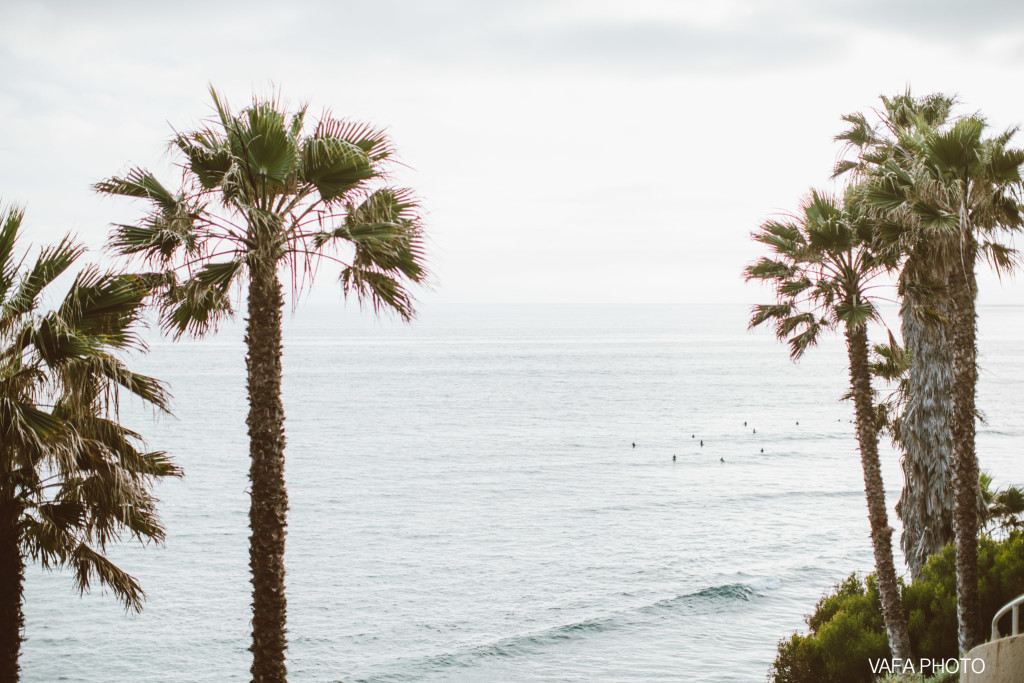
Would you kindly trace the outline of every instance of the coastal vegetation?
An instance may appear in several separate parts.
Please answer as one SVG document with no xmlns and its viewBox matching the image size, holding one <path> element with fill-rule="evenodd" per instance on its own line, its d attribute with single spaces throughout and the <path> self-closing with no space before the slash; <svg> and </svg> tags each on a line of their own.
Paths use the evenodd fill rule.
<svg viewBox="0 0 1024 683">
<path fill-rule="evenodd" d="M 182 474 L 163 451 L 146 451 L 141 436 L 118 422 L 118 406 L 123 396 L 132 397 L 159 411 L 167 411 L 168 394 L 160 381 L 131 371 L 122 356 L 128 351 L 144 349 L 138 334 L 139 318 L 150 289 L 140 278 L 77 264 L 85 251 L 68 237 L 39 251 L 33 263 L 19 254 L 23 211 L 9 206 L 0 212 L 0 681 L 18 681 L 18 659 L 23 636 L 23 586 L 26 561 L 36 561 L 44 568 L 70 568 L 80 593 L 97 583 L 108 588 L 132 611 L 141 609 L 144 593 L 137 580 L 105 557 L 107 544 L 124 536 L 143 542 L 164 540 L 164 530 L 159 521 L 151 488 L 157 480 Z M 56 308 L 46 309 L 44 298 L 59 277 L 74 266 L 81 268 Z"/>
<path fill-rule="evenodd" d="M 909 92 L 901 96 L 882 99 L 881 134 L 860 114 L 844 117 L 853 127 L 837 137 L 857 150 L 858 160 L 839 163 L 836 175 L 855 169 L 864 185 L 863 201 L 877 220 L 875 244 L 895 251 L 903 260 L 900 279 L 904 336 L 912 358 L 907 405 L 900 439 L 906 450 L 907 486 L 899 508 L 908 530 L 903 540 L 912 572 L 952 533 L 957 545 L 960 645 L 963 653 L 984 639 L 979 613 L 976 543 L 983 506 L 975 445 L 977 364 L 976 261 L 986 258 L 1000 272 L 1009 272 L 1016 264 L 1017 254 L 1001 241 L 1024 226 L 1024 213 L 1019 202 L 1024 150 L 1010 146 L 1015 129 L 988 136 L 986 123 L 980 115 L 952 117 L 955 99 L 940 94 L 914 99 Z M 951 489 L 953 501 L 951 520 L 949 503 Z"/>
<path fill-rule="evenodd" d="M 876 576 L 872 574 L 862 578 L 853 573 L 820 599 L 806 619 L 810 631 L 804 635 L 794 633 L 791 637 L 780 641 L 769 678 L 777 683 L 816 683 L 822 681 L 837 683 L 868 683 L 876 678 L 871 662 L 891 661 L 894 655 L 887 643 Z M 959 658 L 957 602 L 956 546 L 952 543 L 927 561 L 919 579 L 902 587 L 902 610 L 906 614 L 914 662 L 944 661 Z M 1013 532 L 1000 541 L 984 536 L 979 540 L 979 593 L 982 618 L 989 622 L 1002 606 L 1019 595 L 1024 581 L 1024 534 Z"/>
<path fill-rule="evenodd" d="M 211 87 L 214 115 L 194 130 L 174 133 L 170 147 L 183 173 L 181 185 L 167 186 L 148 170 L 135 168 L 94 185 L 99 194 L 145 201 L 148 212 L 136 223 L 114 225 L 109 244 L 118 255 L 144 264 L 144 273 L 106 272 L 83 266 L 56 308 L 46 309 L 42 292 L 76 265 L 84 251 L 69 238 L 42 250 L 32 265 L 17 256 L 23 212 L 12 208 L 0 212 L 0 678 L 16 681 L 23 626 L 23 584 L 26 561 L 71 569 L 81 593 L 98 581 L 119 597 L 128 610 L 140 610 L 144 596 L 139 582 L 105 557 L 107 543 L 122 537 L 163 541 L 152 484 L 182 473 L 163 452 L 147 452 L 142 437 L 118 422 L 118 403 L 126 396 L 167 413 L 169 396 L 161 382 L 129 370 L 124 355 L 145 348 L 137 333 L 144 305 L 155 305 L 163 330 L 174 337 L 207 335 L 244 304 L 249 450 L 252 681 L 286 681 L 287 615 L 285 548 L 289 502 L 285 479 L 285 412 L 282 400 L 282 327 L 287 283 L 296 297 L 324 264 L 337 271 L 343 294 L 409 321 L 415 308 L 411 288 L 427 280 L 419 204 L 412 190 L 389 185 L 396 152 L 383 130 L 324 114 L 311 122 L 305 105 L 292 112 L 276 98 L 256 98 L 236 114 Z M 849 181 L 837 195 L 812 189 L 793 216 L 764 222 L 751 236 L 769 252 L 743 271 L 746 279 L 768 285 L 776 300 L 753 308 L 750 327 L 769 325 L 797 361 L 828 332 L 843 333 L 875 569 L 864 578 L 854 573 L 821 599 L 806 620 L 811 632 L 781 640 L 770 676 L 780 683 L 870 681 L 878 674 L 871 661 L 955 658 L 984 640 L 983 623 L 1024 587 L 1024 494 L 1016 486 L 993 492 L 990 478 L 980 472 L 975 444 L 977 365 L 977 262 L 986 259 L 1000 274 L 1012 271 L 1019 257 L 1005 240 L 1024 226 L 1021 171 L 1024 149 L 1011 147 L 1015 130 L 993 135 L 980 115 L 955 116 L 956 99 L 940 94 L 917 98 L 908 93 L 883 99 L 874 124 L 860 112 L 843 117 L 850 127 L 836 137 L 853 155 L 837 164 L 833 177 Z M 896 510 L 904 527 L 901 544 L 912 582 L 898 577 L 878 447 L 884 429 L 902 451 L 905 485 Z M 894 280 L 900 301 L 901 340 L 888 330 L 888 343 L 872 347 L 868 329 L 882 324 L 876 302 L 888 279 Z M 893 400 L 880 400 L 872 382 L 881 379 L 897 387 Z"/>
<path fill-rule="evenodd" d="M 285 416 L 281 398 L 283 288 L 281 274 L 290 278 L 293 296 L 313 278 L 321 261 L 337 265 L 343 292 L 370 303 L 375 311 L 390 310 L 408 321 L 414 309 L 408 286 L 426 280 L 419 206 L 411 190 L 391 187 L 386 181 L 396 159 L 388 136 L 378 128 L 335 118 L 327 111 L 310 126 L 305 105 L 290 114 L 277 99 L 258 98 L 236 115 L 211 87 L 215 117 L 194 131 L 175 133 L 171 146 L 185 174 L 181 186 L 172 192 L 147 170 L 136 168 L 94 186 L 102 194 L 147 200 L 151 211 L 136 225 L 115 225 L 110 243 L 119 254 L 139 258 L 158 271 L 151 275 L 164 329 L 176 336 L 205 334 L 234 311 L 232 292 L 245 289 L 247 312 L 246 355 L 251 468 L 250 563 L 252 582 L 252 676 L 254 681 L 285 681 L 286 607 L 284 555 L 288 498 L 285 483 Z"/>
<path fill-rule="evenodd" d="M 857 633 L 865 635 L 847 653 L 860 663 L 864 651 L 884 649 L 899 660 L 920 653 L 918 642 L 906 638 L 907 621 L 894 571 L 881 477 L 868 474 L 878 465 L 877 437 L 884 427 L 904 453 L 905 486 L 897 510 L 905 526 L 901 542 L 913 582 L 904 595 L 924 581 L 928 559 L 954 541 L 956 571 L 949 574 L 955 586 L 956 652 L 963 653 L 984 641 L 982 622 L 988 606 L 979 592 L 978 537 L 986 511 L 975 446 L 977 363 L 976 262 L 986 258 L 1000 274 L 1013 270 L 1019 255 L 1003 241 L 1024 226 L 1021 172 L 1024 150 L 1009 146 L 1017 129 L 991 136 L 981 115 L 953 116 L 956 99 L 940 94 L 917 98 L 907 93 L 883 100 L 874 125 L 860 112 L 842 117 L 851 126 L 835 138 L 855 154 L 836 165 L 833 178 L 852 177 L 845 190 L 842 212 L 858 220 L 840 259 L 825 246 L 840 233 L 815 206 L 821 196 L 816 191 L 804 205 L 801 219 L 788 223 L 768 222 L 752 238 L 770 248 L 773 258 L 764 257 L 746 270 L 746 278 L 772 282 L 777 302 L 753 308 L 751 327 L 773 320 L 778 338 L 788 340 L 794 360 L 815 340 L 819 330 L 846 321 L 852 398 L 855 405 L 858 443 L 864 468 L 876 573 L 870 584 L 842 584 L 833 599 L 863 606 L 876 603 L 888 638 L 879 640 L 872 610 L 848 610 L 834 625 L 827 604 L 818 604 L 825 617 L 808 620 L 813 632 L 825 645 L 834 631 L 846 642 Z M 896 276 L 904 345 L 889 331 L 889 344 L 877 345 L 873 364 L 868 359 L 867 322 L 878 318 L 866 296 L 868 280 L 854 280 L 857 267 L 869 263 Z M 806 642 L 797 636 L 779 653 L 788 677 L 803 670 L 805 658 L 788 663 Z M 892 398 L 874 403 L 871 374 L 896 385 Z M 1017 509 L 1016 488 L 1001 493 L 1005 509 Z"/>
</svg>

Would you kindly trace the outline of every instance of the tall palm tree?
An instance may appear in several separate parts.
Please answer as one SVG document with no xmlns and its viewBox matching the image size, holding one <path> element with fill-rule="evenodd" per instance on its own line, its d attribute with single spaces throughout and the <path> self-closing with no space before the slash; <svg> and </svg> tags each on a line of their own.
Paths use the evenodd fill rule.
<svg viewBox="0 0 1024 683">
<path fill-rule="evenodd" d="M 285 681 L 286 617 L 284 551 L 288 501 L 284 478 L 284 412 L 281 399 L 281 330 L 283 295 L 280 273 L 289 274 L 294 289 L 314 275 L 316 262 L 325 258 L 340 265 L 343 291 L 410 319 L 413 303 L 406 286 L 425 280 L 421 225 L 417 203 L 410 190 L 391 188 L 384 182 L 395 159 L 386 133 L 369 126 L 336 119 L 326 112 L 309 130 L 304 106 L 289 117 L 279 101 L 258 98 L 236 115 L 211 87 L 216 118 L 194 131 L 174 134 L 172 145 L 184 170 L 184 181 L 177 193 L 167 189 L 149 172 L 139 168 L 95 185 L 100 193 L 146 199 L 153 210 L 137 225 L 115 225 L 112 246 L 122 254 L 141 257 L 163 271 L 161 301 L 164 326 L 175 334 L 202 334 L 232 310 L 230 295 L 236 282 L 247 289 L 248 309 L 246 335 L 251 469 L 250 560 L 253 587 L 252 676 L 254 681 Z"/>
<path fill-rule="evenodd" d="M 875 175 L 866 194 L 868 201 L 899 219 L 895 232 L 898 238 L 913 242 L 926 233 L 938 234 L 937 243 L 945 246 L 936 258 L 947 268 L 947 287 L 942 299 L 947 303 L 953 339 L 951 436 L 953 446 L 954 532 L 957 549 L 957 598 L 960 648 L 963 653 L 984 640 L 978 591 L 977 537 L 980 523 L 979 502 L 983 500 L 979 486 L 979 467 L 975 448 L 977 363 L 976 262 L 986 256 L 999 272 L 1009 271 L 1016 263 L 1017 254 L 997 241 L 1000 236 L 1024 228 L 1024 207 L 1018 202 L 1023 188 L 1020 169 L 1024 161 L 1024 149 L 1010 147 L 1016 128 L 992 137 L 985 137 L 986 122 L 978 116 L 964 117 L 945 129 L 925 129 L 921 135 L 904 139 L 900 143 L 918 161 L 909 167 L 892 161 L 885 162 Z"/>
<path fill-rule="evenodd" d="M 942 256 L 950 245 L 934 233 L 918 234 L 918 239 L 897 246 L 906 256 L 899 280 L 901 330 L 910 365 L 902 411 L 895 417 L 899 427 L 893 438 L 904 454 L 902 462 L 905 482 L 896 511 L 902 522 L 901 546 L 912 577 L 917 578 L 928 558 L 953 540 L 952 521 L 955 504 L 952 481 L 952 340 L 948 325 L 949 309 L 940 295 L 947 285 L 949 259 Z M 912 146 L 905 144 L 922 136 L 924 131 L 940 127 L 949 120 L 956 99 L 939 93 L 915 98 L 909 91 L 893 97 L 881 97 L 882 106 L 876 113 L 880 124 L 875 128 L 861 112 L 842 117 L 851 126 L 835 138 L 855 153 L 854 158 L 841 161 L 834 175 L 852 172 L 862 178 L 871 176 L 887 163 L 910 169 L 917 162 Z M 880 232 L 893 233 L 891 216 L 879 222 Z"/>
<path fill-rule="evenodd" d="M 845 335 L 856 418 L 857 436 L 862 463 L 871 536 L 884 620 L 893 657 L 909 660 L 911 649 L 892 553 L 892 530 L 888 522 L 878 448 L 879 423 L 872 392 L 867 325 L 878 316 L 869 292 L 872 280 L 890 265 L 869 248 L 874 224 L 856 201 L 852 188 L 842 201 L 814 191 L 802 206 L 801 215 L 788 222 L 767 221 L 752 238 L 769 247 L 773 255 L 762 258 L 746 269 L 746 279 L 766 282 L 775 288 L 776 304 L 754 306 L 750 327 L 771 323 L 779 339 L 788 341 L 794 361 L 815 344 L 822 333 L 842 326 Z"/>
<path fill-rule="evenodd" d="M 167 409 L 167 393 L 157 380 L 130 371 L 119 355 L 142 344 L 135 331 L 148 289 L 138 278 L 83 269 L 56 310 L 42 311 L 42 297 L 48 285 L 75 263 L 84 251 L 67 239 L 42 250 L 31 267 L 15 255 L 23 213 L 16 208 L 0 209 L 0 680 L 17 681 L 23 621 L 23 585 L 25 560 L 36 560 L 46 567 L 67 567 L 73 571 L 78 589 L 84 593 L 95 580 L 111 589 L 130 610 L 141 610 L 143 591 L 135 579 L 103 556 L 107 543 L 126 534 L 141 541 L 164 539 L 150 487 L 157 478 L 181 475 L 163 452 L 143 452 L 141 437 L 117 422 L 117 408 L 122 392 L 132 395 L 162 411 Z"/>
</svg>

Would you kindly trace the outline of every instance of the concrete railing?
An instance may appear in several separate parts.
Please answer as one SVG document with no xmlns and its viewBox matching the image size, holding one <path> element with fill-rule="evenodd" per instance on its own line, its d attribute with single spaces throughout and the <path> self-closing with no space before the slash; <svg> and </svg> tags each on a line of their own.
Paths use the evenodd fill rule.
<svg viewBox="0 0 1024 683">
<path fill-rule="evenodd" d="M 999 632 L 998 625 L 999 620 L 1008 612 L 1012 612 L 1010 636 L 1015 636 L 1019 634 L 1019 606 L 1024 603 L 1024 595 L 1021 595 L 1000 609 L 996 614 L 992 621 L 991 636 L 991 640 L 996 640 L 1002 637 Z"/>
<path fill-rule="evenodd" d="M 960 679 L 962 683 L 1024 683 L 1024 636 L 1019 633 L 1019 618 L 1020 607 L 1024 602 L 1024 594 L 1006 605 L 997 612 L 992 622 L 992 640 L 973 649 L 965 657 Z M 1004 636 L 1000 634 L 998 623 L 1007 613 L 1011 614 L 1012 622 L 1009 635 Z"/>
</svg>

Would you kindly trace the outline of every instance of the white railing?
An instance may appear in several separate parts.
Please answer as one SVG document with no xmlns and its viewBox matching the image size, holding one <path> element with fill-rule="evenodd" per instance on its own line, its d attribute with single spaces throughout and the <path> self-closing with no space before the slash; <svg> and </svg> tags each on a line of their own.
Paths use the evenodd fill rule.
<svg viewBox="0 0 1024 683">
<path fill-rule="evenodd" d="M 1000 609 L 993 618 L 992 623 L 991 640 L 996 640 L 1003 636 L 999 635 L 998 622 L 1008 611 L 1012 612 L 1011 623 L 1011 636 L 1015 636 L 1019 634 L 1018 625 L 1019 608 L 1024 602 L 1024 595 L 1021 595 Z"/>
</svg>

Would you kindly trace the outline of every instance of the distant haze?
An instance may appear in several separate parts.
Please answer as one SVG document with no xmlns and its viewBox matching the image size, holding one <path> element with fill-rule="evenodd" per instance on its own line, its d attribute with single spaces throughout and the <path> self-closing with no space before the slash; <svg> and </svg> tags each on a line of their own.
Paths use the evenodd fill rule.
<svg viewBox="0 0 1024 683">
<path fill-rule="evenodd" d="M 382 2 L 260 3 L 5 2 L 0 8 L 0 198 L 28 206 L 27 225 L 38 243 L 73 230 L 92 247 L 101 246 L 110 221 L 131 221 L 140 208 L 94 196 L 89 184 L 136 164 L 152 168 L 173 186 L 177 174 L 165 152 L 172 128 L 187 129 L 212 112 L 206 86 L 212 82 L 238 109 L 256 93 L 280 92 L 286 101 L 388 127 L 405 165 L 395 181 L 416 188 L 426 208 L 435 287 L 420 298 L 440 302 L 678 302 L 749 303 L 766 295 L 741 280 L 741 268 L 759 254 L 748 233 L 772 215 L 792 211 L 811 186 L 833 188 L 828 176 L 841 148 L 833 142 L 842 114 L 875 106 L 878 95 L 899 93 L 910 83 L 915 93 L 959 93 L 965 113 L 981 109 L 997 130 L 1024 120 L 1019 78 L 1024 57 L 1024 7 L 1018 2 L 789 2 L 641 0 L 630 2 L 420 2 L 391 0 Z M 982 303 L 1024 303 L 1022 284 L 982 276 Z M 339 296 L 326 269 L 311 298 L 328 301 Z"/>
</svg>

